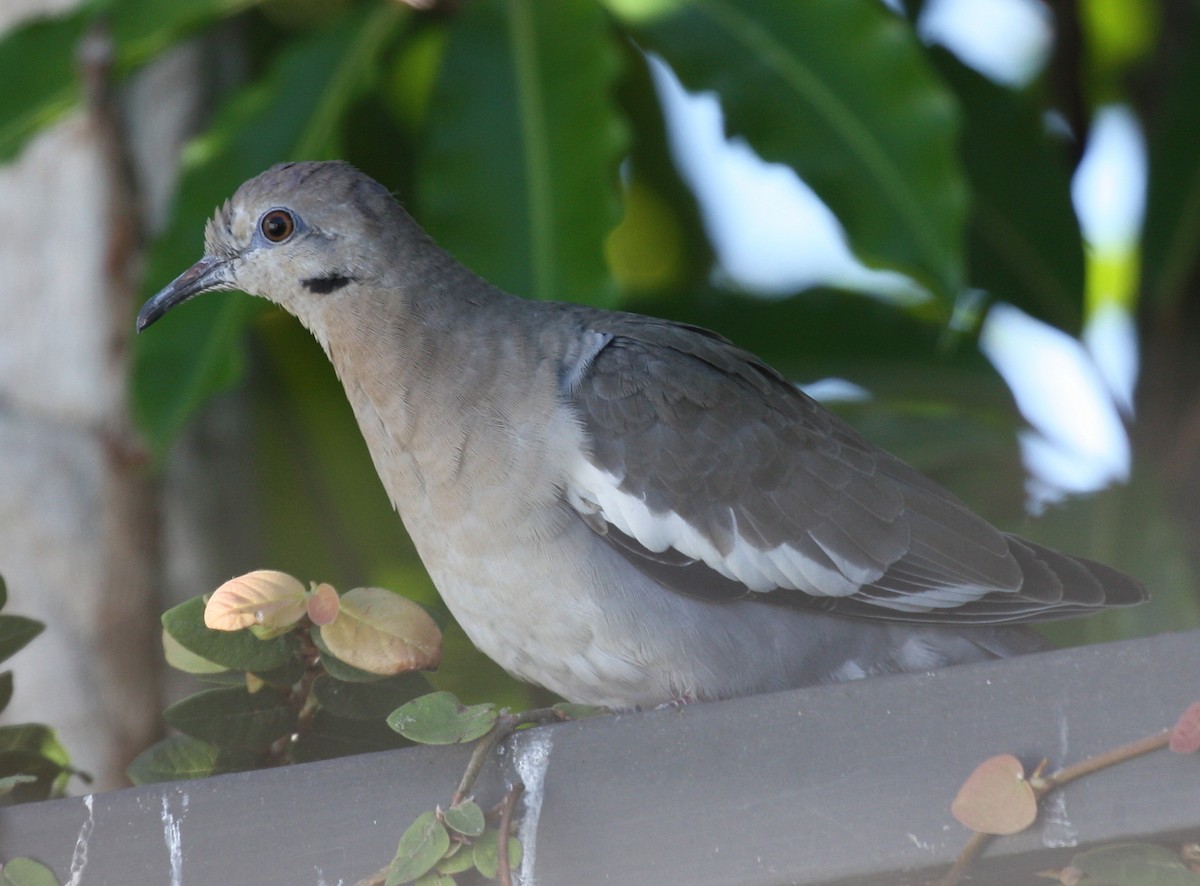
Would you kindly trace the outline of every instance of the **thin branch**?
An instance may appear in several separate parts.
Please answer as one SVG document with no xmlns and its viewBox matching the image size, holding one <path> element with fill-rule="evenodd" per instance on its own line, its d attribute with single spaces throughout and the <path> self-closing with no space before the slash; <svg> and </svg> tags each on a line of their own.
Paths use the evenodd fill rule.
<svg viewBox="0 0 1200 886">
<path fill-rule="evenodd" d="M 501 886 L 512 886 L 512 881 L 508 845 L 512 824 L 513 811 L 517 802 L 524 791 L 525 787 L 523 783 L 518 781 L 512 787 L 505 797 L 501 809 L 501 816 L 498 837 L 498 880 Z"/>
</svg>

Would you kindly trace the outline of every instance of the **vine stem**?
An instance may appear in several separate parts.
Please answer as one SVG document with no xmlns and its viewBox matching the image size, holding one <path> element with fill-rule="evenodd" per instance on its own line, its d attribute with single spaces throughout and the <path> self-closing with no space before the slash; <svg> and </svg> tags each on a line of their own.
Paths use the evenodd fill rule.
<svg viewBox="0 0 1200 886">
<path fill-rule="evenodd" d="M 1041 762 L 1030 777 L 1029 782 L 1038 803 L 1050 792 L 1087 775 L 1166 747 L 1169 741 L 1170 730 L 1166 730 L 1089 758 L 1067 767 L 1050 776 L 1042 776 L 1042 771 L 1047 764 L 1046 759 Z M 957 886 L 964 875 L 992 838 L 990 834 L 975 831 L 947 873 L 931 883 L 931 886 Z"/>
<path fill-rule="evenodd" d="M 462 778 L 451 799 L 451 805 L 457 805 L 468 797 L 482 769 L 495 747 L 523 725 L 540 725 L 567 720 L 567 716 L 554 708 L 541 708 L 516 714 L 501 714 L 490 731 L 476 744 Z"/>
</svg>

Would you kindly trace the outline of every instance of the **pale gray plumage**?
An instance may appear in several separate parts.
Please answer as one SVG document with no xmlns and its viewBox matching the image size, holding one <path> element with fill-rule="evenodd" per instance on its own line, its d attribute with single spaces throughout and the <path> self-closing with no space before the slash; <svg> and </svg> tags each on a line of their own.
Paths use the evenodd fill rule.
<svg viewBox="0 0 1200 886">
<path fill-rule="evenodd" d="M 1041 643 L 1029 629 L 1001 624 L 1082 614 L 1145 599 L 1143 587 L 1117 571 L 998 532 L 934 483 L 865 440 L 752 355 L 705 330 L 641 316 L 513 298 L 475 276 L 433 243 L 382 186 L 344 163 L 293 163 L 274 167 L 241 187 L 207 226 L 206 257 L 143 306 L 139 330 L 194 294 L 234 288 L 270 299 L 297 317 L 322 344 L 342 381 L 381 479 L 447 605 L 479 648 L 516 675 L 574 700 L 622 707 L 738 695 L 886 672 L 921 669 L 1038 649 Z"/>
</svg>

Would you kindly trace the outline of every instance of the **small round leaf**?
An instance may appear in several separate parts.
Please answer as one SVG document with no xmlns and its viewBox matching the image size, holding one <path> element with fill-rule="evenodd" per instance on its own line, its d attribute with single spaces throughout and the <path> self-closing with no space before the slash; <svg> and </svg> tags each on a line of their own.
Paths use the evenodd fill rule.
<svg viewBox="0 0 1200 886">
<path fill-rule="evenodd" d="M 20 857 L 12 859 L 3 865 L 3 869 L 0 873 L 0 886 L 59 886 L 57 878 L 51 869 L 45 865 L 30 858 Z"/>
<path fill-rule="evenodd" d="M 478 739 L 492 729 L 498 716 L 493 704 L 465 706 L 451 693 L 442 691 L 422 696 L 401 706 L 388 716 L 387 721 L 391 728 L 413 741 L 425 744 L 446 744 L 468 742 Z"/>
<path fill-rule="evenodd" d="M 450 844 L 449 834 L 435 812 L 429 811 L 421 814 L 405 832 L 400 839 L 396 854 L 388 868 L 385 886 L 396 886 L 413 881 L 432 869 L 445 854 Z"/>
<path fill-rule="evenodd" d="M 308 616 L 315 625 L 327 625 L 333 622 L 338 617 L 340 606 L 340 598 L 332 585 L 322 583 L 314 587 L 306 602 Z"/>
<path fill-rule="evenodd" d="M 1037 800 L 1025 776 L 1022 764 L 1015 756 L 1005 754 L 992 757 L 980 764 L 962 786 L 952 804 L 951 811 L 956 820 L 973 830 L 994 835 L 1008 835 L 1017 833 L 1032 824 L 1037 815 Z"/>
<path fill-rule="evenodd" d="M 443 820 L 448 827 L 458 833 L 468 837 L 477 837 L 483 834 L 485 827 L 485 819 L 481 807 L 475 802 L 468 800 L 449 807 L 443 815 Z"/>
<path fill-rule="evenodd" d="M 1169 749 L 1177 753 L 1186 754 L 1195 753 L 1200 750 L 1200 702 L 1194 702 L 1181 714 L 1177 722 L 1171 731 L 1169 741 Z"/>
<path fill-rule="evenodd" d="M 491 879 L 496 879 L 499 871 L 499 832 L 495 829 L 489 829 L 484 834 L 472 847 L 473 857 L 476 866 L 483 875 Z M 522 848 L 520 842 L 514 837 L 508 837 L 508 859 L 510 870 L 519 867 L 522 856 Z"/>
</svg>

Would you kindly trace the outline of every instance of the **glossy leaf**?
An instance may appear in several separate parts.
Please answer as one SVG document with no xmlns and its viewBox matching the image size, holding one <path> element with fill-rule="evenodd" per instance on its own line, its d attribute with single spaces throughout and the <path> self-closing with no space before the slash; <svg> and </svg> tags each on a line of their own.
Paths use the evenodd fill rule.
<svg viewBox="0 0 1200 886">
<path fill-rule="evenodd" d="M 721 99 L 729 134 L 744 137 L 763 159 L 792 166 L 834 212 L 846 228 L 855 253 L 867 263 L 905 272 L 939 295 L 946 316 L 963 283 L 962 245 L 967 189 L 956 151 L 958 117 L 953 95 L 939 82 L 909 25 L 875 0 L 809 0 L 803 3 L 779 3 L 772 0 L 695 0 L 657 18 L 626 17 L 640 46 L 661 55 L 690 91 L 715 91 Z M 610 2 L 619 16 L 625 4 Z"/>
<path fill-rule="evenodd" d="M 244 751 L 227 751 L 188 735 L 175 735 L 159 741 L 138 755 L 125 771 L 135 785 L 208 777 L 215 774 L 248 770 L 255 767 L 258 762 L 258 756 Z"/>
<path fill-rule="evenodd" d="M 330 675 L 322 675 L 314 681 L 312 689 L 314 696 L 323 708 L 338 717 L 363 720 L 383 720 L 387 715 L 406 702 L 431 691 L 428 679 L 421 673 L 404 673 L 396 676 L 378 679 L 372 682 L 348 682 L 339 680 Z"/>
<path fill-rule="evenodd" d="M 197 675 L 207 675 L 227 673 L 229 669 L 223 665 L 211 661 L 193 652 L 182 645 L 164 628 L 162 635 L 162 641 L 165 659 L 169 665 L 186 673 Z"/>
<path fill-rule="evenodd" d="M 144 296 L 150 296 L 201 257 L 204 224 L 215 207 L 231 196 L 239 184 L 280 160 L 330 157 L 336 153 L 337 123 L 346 108 L 361 92 L 375 60 L 404 14 L 398 4 L 388 4 L 348 15 L 332 28 L 288 45 L 272 63 L 263 79 L 244 88 L 223 106 L 207 134 L 190 145 L 184 156 L 184 165 L 172 219 L 150 251 Z M 132 385 L 135 413 L 149 443 L 161 454 L 191 413 L 216 392 L 228 386 L 241 374 L 240 336 L 254 308 L 241 297 L 219 294 L 194 300 L 136 339 Z"/>
<path fill-rule="evenodd" d="M 295 648 L 295 640 L 290 634 L 263 641 L 248 632 L 213 631 L 204 625 L 204 600 L 198 596 L 163 613 L 162 622 L 167 632 L 187 650 L 207 660 L 232 669 L 251 671 L 268 671 L 281 666 L 291 657 Z"/>
<path fill-rule="evenodd" d="M 295 730 L 297 722 L 297 712 L 272 691 L 249 692 L 241 686 L 204 690 L 175 703 L 165 710 L 163 716 L 167 723 L 184 733 L 224 749 L 247 749 L 264 748 Z"/>
<path fill-rule="evenodd" d="M 395 749 L 409 745 L 405 739 L 389 729 L 382 719 L 368 720 L 337 717 L 327 711 L 319 710 L 289 750 L 293 762 L 306 762 Z"/>
<path fill-rule="evenodd" d="M 435 692 L 409 702 L 392 713 L 386 720 L 389 726 L 411 740 L 426 744 L 447 744 L 473 741 L 485 735 L 494 725 L 498 716 L 492 704 L 463 706 L 454 695 L 448 692 Z"/>
<path fill-rule="evenodd" d="M 1193 26 L 1175 52 L 1178 68 L 1167 82 L 1166 95 L 1154 97 L 1160 111 L 1153 122 L 1149 143 L 1149 176 L 1145 224 L 1143 235 L 1145 294 L 1167 316 L 1188 298 L 1200 269 L 1200 153 L 1196 146 L 1196 96 L 1200 94 L 1200 28 Z"/>
<path fill-rule="evenodd" d="M 1048 134 L 1042 109 L 1028 93 L 1016 93 L 967 68 L 943 50 L 932 53 L 943 76 L 957 93 L 964 120 L 961 152 L 972 184 L 969 219 L 969 283 L 1075 335 L 1081 330 L 1084 302 L 1084 271 L 1082 238 L 1072 202 L 1069 144 Z"/>
<path fill-rule="evenodd" d="M 413 881 L 433 868 L 449 848 L 449 834 L 434 812 L 426 812 L 419 816 L 401 837 L 396 854 L 387 871 L 385 886 L 395 886 Z"/>
<path fill-rule="evenodd" d="M 616 294 L 603 257 L 604 238 L 617 222 L 616 173 L 626 139 L 612 98 L 621 57 L 617 41 L 602 11 L 590 0 L 559 0 L 555 2 L 480 0 L 464 6 L 455 18 L 428 111 L 420 169 L 419 218 L 435 238 L 472 269 L 500 287 L 526 297 L 613 304 Z"/>
<path fill-rule="evenodd" d="M 69 111 L 79 101 L 80 87 L 75 61 L 75 48 L 85 32 L 93 16 L 89 9 L 81 8 L 65 16 L 54 18 L 36 18 L 7 32 L 0 41 L 0 83 L 6 84 L 0 91 L 0 163 L 12 160 L 28 138 Z"/>
</svg>

